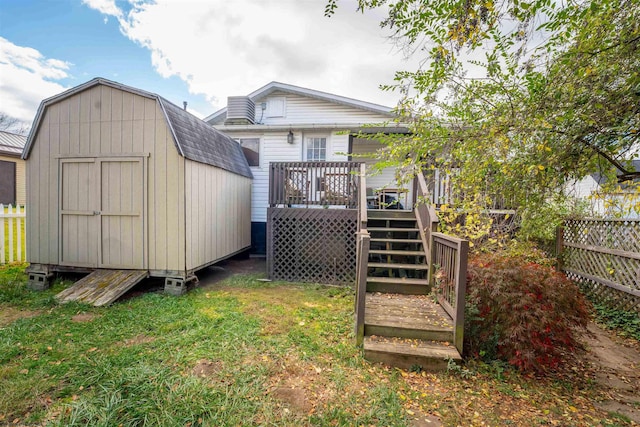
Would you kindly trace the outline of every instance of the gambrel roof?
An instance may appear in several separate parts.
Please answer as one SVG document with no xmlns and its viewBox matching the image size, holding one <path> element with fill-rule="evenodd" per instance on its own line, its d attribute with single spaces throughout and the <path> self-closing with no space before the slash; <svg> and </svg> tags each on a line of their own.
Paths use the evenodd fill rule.
<svg viewBox="0 0 640 427">
<path fill-rule="evenodd" d="M 356 108 L 376 113 L 393 118 L 396 116 L 392 113 L 392 108 L 368 102 L 315 90 L 273 81 L 246 96 L 255 101 L 277 91 L 316 99 Z M 227 111 L 227 107 L 224 107 L 204 119 L 204 121 L 210 123 L 226 116 Z"/>
<path fill-rule="evenodd" d="M 95 78 L 85 83 L 42 101 L 37 113 L 22 156 L 23 160 L 27 158 L 44 114 L 45 109 L 50 105 L 98 85 L 104 85 L 155 100 L 159 103 L 172 134 L 176 148 L 183 157 L 198 162 L 218 167 L 236 174 L 252 178 L 252 174 L 240 145 L 230 137 L 215 129 L 203 121 L 157 94 L 145 91 L 102 78 Z"/>
</svg>

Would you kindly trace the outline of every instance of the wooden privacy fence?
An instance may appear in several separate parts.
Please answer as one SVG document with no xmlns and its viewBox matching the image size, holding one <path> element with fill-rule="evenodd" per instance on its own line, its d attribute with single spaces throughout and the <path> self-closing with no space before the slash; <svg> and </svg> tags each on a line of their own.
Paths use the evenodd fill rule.
<svg viewBox="0 0 640 427">
<path fill-rule="evenodd" d="M 557 241 L 560 267 L 569 277 L 579 283 L 584 291 L 600 302 L 607 303 L 615 308 L 640 312 L 640 220 L 624 219 L 582 219 L 578 220 L 567 220 L 558 231 Z"/>
<path fill-rule="evenodd" d="M 8 263 L 25 261 L 25 227 L 26 209 L 23 207 L 10 205 L 6 206 L 0 203 L 0 265 Z"/>
<path fill-rule="evenodd" d="M 464 317 L 467 271 L 468 251 L 468 241 L 434 231 L 431 235 L 431 250 L 430 263 L 431 269 L 435 269 L 435 274 L 430 274 L 430 284 L 435 293 L 440 304 L 453 320 L 454 332 L 454 344 L 461 355 L 463 351 L 464 323 Z"/>
</svg>

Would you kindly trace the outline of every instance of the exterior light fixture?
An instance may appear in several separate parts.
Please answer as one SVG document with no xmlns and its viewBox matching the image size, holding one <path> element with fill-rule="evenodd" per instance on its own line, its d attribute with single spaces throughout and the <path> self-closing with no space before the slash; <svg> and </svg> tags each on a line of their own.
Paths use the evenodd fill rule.
<svg viewBox="0 0 640 427">
<path fill-rule="evenodd" d="M 287 136 L 287 141 L 289 144 L 293 144 L 294 142 L 294 135 L 292 131 L 290 130 Z"/>
</svg>

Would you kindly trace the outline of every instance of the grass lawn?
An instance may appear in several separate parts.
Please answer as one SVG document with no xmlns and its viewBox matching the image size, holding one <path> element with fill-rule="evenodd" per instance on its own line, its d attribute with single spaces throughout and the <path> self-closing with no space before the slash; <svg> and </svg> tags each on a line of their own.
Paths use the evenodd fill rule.
<svg viewBox="0 0 640 427">
<path fill-rule="evenodd" d="M 367 363 L 353 343 L 352 322 L 353 293 L 348 289 L 319 286 L 259 282 L 256 275 L 237 275 L 208 288 L 198 288 L 179 298 L 151 292 L 101 309 L 79 304 L 58 305 L 52 297 L 70 284 L 58 281 L 48 292 L 27 291 L 22 266 L 0 267 L 0 424 L 80 426 L 205 426 L 238 425 L 417 426 L 444 425 L 532 426 L 536 425 L 591 426 L 631 425 L 627 419 L 595 409 L 593 402 L 603 393 L 587 380 L 579 381 L 580 375 L 550 380 L 527 378 L 498 366 L 475 365 L 440 374 L 401 371 Z"/>
</svg>

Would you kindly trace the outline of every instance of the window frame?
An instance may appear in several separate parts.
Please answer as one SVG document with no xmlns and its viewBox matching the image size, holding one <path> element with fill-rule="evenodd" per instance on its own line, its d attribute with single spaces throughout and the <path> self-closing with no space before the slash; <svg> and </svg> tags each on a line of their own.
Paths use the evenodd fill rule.
<svg viewBox="0 0 640 427">
<path fill-rule="evenodd" d="M 306 135 L 305 138 L 305 144 L 304 153 L 305 161 L 328 161 L 329 147 L 329 140 L 328 136 L 324 135 Z M 320 147 L 311 146 L 311 144 L 315 145 L 316 142 L 322 142 L 324 139 L 324 148 Z M 318 153 L 317 158 L 314 154 L 313 159 L 309 157 L 310 152 L 314 153 Z M 320 154 L 324 151 L 324 158 L 320 158 Z"/>
<path fill-rule="evenodd" d="M 251 168 L 257 168 L 261 167 L 262 162 L 262 158 L 261 154 L 262 150 L 262 142 L 260 137 L 245 137 L 241 138 L 235 138 L 235 139 L 243 150 L 243 155 L 245 155 L 247 162 Z M 243 142 L 248 141 L 254 142 L 257 141 L 257 145 L 258 149 L 257 154 L 257 165 L 252 165 L 245 153 L 245 148 L 251 151 L 254 151 L 247 147 L 243 146 Z"/>
</svg>

